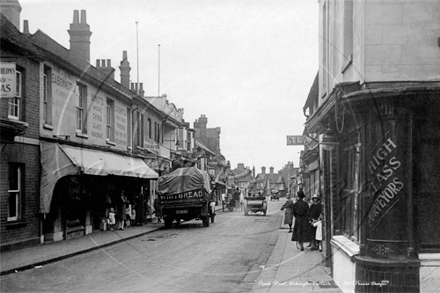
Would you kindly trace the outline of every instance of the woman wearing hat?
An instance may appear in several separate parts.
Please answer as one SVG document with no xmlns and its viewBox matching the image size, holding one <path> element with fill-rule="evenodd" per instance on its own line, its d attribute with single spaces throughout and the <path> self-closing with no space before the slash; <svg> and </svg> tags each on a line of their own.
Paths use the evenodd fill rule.
<svg viewBox="0 0 440 293">
<path fill-rule="evenodd" d="M 320 221 L 321 217 L 321 206 L 319 198 L 317 194 L 312 195 L 312 203 L 309 209 L 309 215 L 311 224 L 311 234 L 314 240 L 311 241 L 310 246 L 312 246 L 311 250 L 318 250 L 319 248 L 319 243 L 321 239 L 316 239 L 317 226 L 313 224 L 315 224 Z"/>
<path fill-rule="evenodd" d="M 304 251 L 303 243 L 314 240 L 310 236 L 310 229 L 311 225 L 309 223 L 309 205 L 304 201 L 304 197 L 305 197 L 304 193 L 301 189 L 297 194 L 298 199 L 296 203 L 294 203 L 293 208 L 293 215 L 295 218 L 295 222 L 291 241 L 297 241 L 301 250 Z"/>
</svg>

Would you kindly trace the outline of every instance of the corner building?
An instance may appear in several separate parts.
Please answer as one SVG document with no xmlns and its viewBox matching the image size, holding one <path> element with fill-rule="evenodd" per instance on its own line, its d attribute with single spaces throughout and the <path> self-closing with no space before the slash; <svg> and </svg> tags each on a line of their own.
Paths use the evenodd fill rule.
<svg viewBox="0 0 440 293">
<path fill-rule="evenodd" d="M 440 1 L 345 1 L 319 0 L 320 16 L 319 91 L 308 98 L 305 108 L 308 112 L 306 132 L 319 138 L 320 187 L 323 198 L 327 237 L 323 255 L 332 269 L 334 279 L 344 292 L 437 292 L 440 285 L 440 231 L 437 227 L 440 223 L 440 174 L 438 166 L 440 162 L 440 41 Z"/>
</svg>

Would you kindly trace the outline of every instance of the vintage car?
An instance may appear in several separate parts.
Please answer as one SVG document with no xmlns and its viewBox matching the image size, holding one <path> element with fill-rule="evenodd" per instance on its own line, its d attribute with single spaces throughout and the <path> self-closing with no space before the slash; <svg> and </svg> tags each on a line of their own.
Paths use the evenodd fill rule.
<svg viewBox="0 0 440 293">
<path fill-rule="evenodd" d="M 272 189 L 270 198 L 271 202 L 272 200 L 276 200 L 279 201 L 279 191 L 277 190 L 273 190 Z"/>
<path fill-rule="evenodd" d="M 258 197 L 245 197 L 244 211 L 244 215 L 248 217 L 249 212 L 253 213 L 262 212 L 265 217 L 267 210 L 267 206 L 266 197 L 262 196 Z"/>
</svg>

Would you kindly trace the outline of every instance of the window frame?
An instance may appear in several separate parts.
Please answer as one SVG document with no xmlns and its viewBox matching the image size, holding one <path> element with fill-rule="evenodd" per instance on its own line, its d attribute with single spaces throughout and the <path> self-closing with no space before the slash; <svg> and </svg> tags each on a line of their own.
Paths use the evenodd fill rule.
<svg viewBox="0 0 440 293">
<path fill-rule="evenodd" d="M 52 70 L 50 66 L 44 65 L 43 74 L 43 120 L 44 124 L 51 125 L 52 123 Z"/>
<path fill-rule="evenodd" d="M 360 144 L 358 143 L 347 147 L 342 150 L 342 157 L 343 159 L 341 167 L 341 174 L 345 183 L 341 191 L 340 198 L 341 230 L 344 235 L 353 241 L 358 242 L 360 241 L 360 213 L 359 209 L 360 195 L 360 171 L 361 165 Z"/>
<path fill-rule="evenodd" d="M 9 175 L 8 198 L 7 222 L 16 222 L 22 220 L 22 211 L 24 186 L 24 164 L 20 163 L 9 163 Z M 15 201 L 15 215 L 11 215 L 11 197 L 14 193 Z M 12 179 L 17 176 L 14 181 Z M 10 186 L 15 184 L 17 186 Z"/>
<path fill-rule="evenodd" d="M 83 109 L 87 109 L 87 86 L 83 84 L 78 82 L 77 84 L 78 90 L 78 98 L 76 107 L 77 111 L 76 119 L 77 119 L 76 129 L 83 134 L 87 134 L 87 129 L 86 125 L 87 119 L 87 112 Z"/>
<path fill-rule="evenodd" d="M 16 85 L 15 98 L 12 98 L 8 100 L 8 118 L 11 119 L 20 121 L 22 120 L 23 102 L 23 70 L 19 68 L 16 68 Z"/>
<path fill-rule="evenodd" d="M 106 102 L 106 139 L 111 142 L 114 142 L 115 137 L 114 133 L 115 131 L 115 127 L 114 125 L 115 121 L 114 117 L 115 115 L 115 104 L 113 100 L 107 97 Z"/>
</svg>

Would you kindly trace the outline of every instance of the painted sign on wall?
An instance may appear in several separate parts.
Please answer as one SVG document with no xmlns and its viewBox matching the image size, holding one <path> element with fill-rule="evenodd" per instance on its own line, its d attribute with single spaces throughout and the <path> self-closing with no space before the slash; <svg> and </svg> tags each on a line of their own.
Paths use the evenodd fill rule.
<svg viewBox="0 0 440 293">
<path fill-rule="evenodd" d="M 1 62 L 0 65 L 0 85 L 1 89 L 0 94 L 0 98 L 14 98 L 16 93 L 16 67 L 15 63 L 11 62 Z"/>
</svg>

